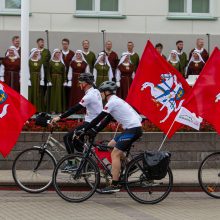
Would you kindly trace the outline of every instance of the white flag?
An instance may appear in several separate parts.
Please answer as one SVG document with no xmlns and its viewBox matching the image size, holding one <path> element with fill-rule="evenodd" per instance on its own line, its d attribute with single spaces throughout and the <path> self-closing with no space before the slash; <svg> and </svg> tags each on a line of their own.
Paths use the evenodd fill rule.
<svg viewBox="0 0 220 220">
<path fill-rule="evenodd" d="M 201 129 L 200 128 L 200 123 L 201 123 L 203 119 L 200 117 L 196 117 L 195 113 L 190 112 L 189 110 L 184 107 L 181 107 L 181 108 L 178 113 L 175 119 L 175 121 L 176 121 L 183 124 L 191 127 L 197 130 Z"/>
</svg>

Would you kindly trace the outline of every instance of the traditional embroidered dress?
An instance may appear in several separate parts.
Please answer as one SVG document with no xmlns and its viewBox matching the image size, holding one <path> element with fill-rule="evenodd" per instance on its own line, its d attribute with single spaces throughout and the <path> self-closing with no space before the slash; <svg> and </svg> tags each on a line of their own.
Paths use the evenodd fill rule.
<svg viewBox="0 0 220 220">
<path fill-rule="evenodd" d="M 43 88 L 42 86 L 44 86 L 44 70 L 43 65 L 41 60 L 41 56 L 37 48 L 34 48 L 31 50 L 31 54 L 29 58 L 29 79 L 28 98 L 29 101 L 36 106 L 37 110 L 37 112 L 40 112 L 45 111 L 44 101 Z M 35 53 L 38 53 L 37 57 L 35 57 Z"/>
<path fill-rule="evenodd" d="M 97 87 L 99 87 L 99 85 L 105 81 L 112 81 L 113 75 L 111 66 L 108 60 L 107 54 L 106 56 L 104 52 L 100 52 L 102 53 L 99 53 L 99 57 L 97 59 L 96 64 L 95 62 L 93 73 L 95 81 Z"/>
<path fill-rule="evenodd" d="M 79 102 L 82 98 L 84 96 L 84 92 L 80 89 L 78 79 L 80 73 L 89 72 L 89 66 L 86 61 L 81 50 L 77 50 L 70 64 L 68 75 L 68 85 L 70 88 L 69 100 L 68 105 L 69 107 L 73 106 Z M 81 55 L 79 59 L 77 57 L 78 55 L 76 54 L 80 54 Z"/>
<path fill-rule="evenodd" d="M 172 50 L 169 55 L 168 59 L 167 60 L 172 66 L 180 72 L 182 72 L 181 66 L 177 51 L 176 50 Z"/>
<path fill-rule="evenodd" d="M 20 92 L 20 57 L 15 47 L 13 46 L 11 46 L 8 50 L 5 58 L 3 58 L 1 67 L 0 68 L 0 80 L 3 81 L 12 88 L 18 92 Z M 13 51 L 13 54 L 15 55 L 10 56 L 9 54 L 9 50 Z"/>
<path fill-rule="evenodd" d="M 47 86 L 50 87 L 49 98 L 49 112 L 54 112 L 58 113 L 63 112 L 66 110 L 66 104 L 65 91 L 64 86 L 68 85 L 67 84 L 67 79 L 65 67 L 64 63 L 62 59 L 62 54 L 60 50 L 59 49 L 55 49 L 52 55 L 51 59 L 49 63 L 48 75 L 47 76 L 48 81 Z M 60 52 L 60 56 L 58 60 L 55 59 L 55 53 L 58 53 L 56 52 Z"/>
<path fill-rule="evenodd" d="M 84 58 L 89 66 L 89 68 L 92 74 L 94 66 L 94 65 L 96 61 L 96 57 L 94 53 L 95 52 L 89 51 L 87 52 L 83 51 L 83 54 Z"/>
<path fill-rule="evenodd" d="M 116 71 L 116 84 L 121 87 L 117 90 L 117 95 L 121 98 L 125 100 L 127 96 L 128 92 L 132 82 L 135 75 L 135 71 L 134 73 L 135 68 L 133 64 L 131 63 L 130 58 L 130 54 L 128 53 L 123 53 Z M 125 62 L 125 61 L 127 57 L 129 61 L 127 62 Z"/>
</svg>

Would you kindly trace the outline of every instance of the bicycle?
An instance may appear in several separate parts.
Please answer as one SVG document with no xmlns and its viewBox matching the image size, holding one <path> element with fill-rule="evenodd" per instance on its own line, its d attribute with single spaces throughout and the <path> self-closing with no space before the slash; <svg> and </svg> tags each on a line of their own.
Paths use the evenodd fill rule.
<svg viewBox="0 0 220 220">
<path fill-rule="evenodd" d="M 203 191 L 210 196 L 216 198 L 220 199 L 220 166 L 219 168 L 220 162 L 220 152 L 215 152 L 205 157 L 200 165 L 198 172 L 198 175 L 199 183 Z"/>
<path fill-rule="evenodd" d="M 52 182 L 52 174 L 55 167 L 57 163 L 57 158 L 61 158 L 63 152 L 66 152 L 65 147 L 57 140 L 53 136 L 53 132 L 54 128 L 52 126 L 50 132 L 45 142 L 40 146 L 34 146 L 25 150 L 18 154 L 13 163 L 12 170 L 12 175 L 16 184 L 23 190 L 30 193 L 40 193 L 46 190 L 51 186 Z M 44 139 L 45 133 L 42 134 L 42 139 Z M 51 147 L 54 151 L 47 149 Z M 60 150 L 64 149 L 65 151 Z"/>
<path fill-rule="evenodd" d="M 101 163 L 102 170 L 104 170 L 107 177 L 111 180 L 111 171 L 96 154 L 94 148 L 100 148 L 100 146 L 94 144 L 94 139 L 87 137 L 84 143 L 84 152 L 65 156 L 59 161 L 55 168 L 53 175 L 53 184 L 58 195 L 63 199 L 69 202 L 76 202 L 74 203 L 82 202 L 88 199 L 96 192 L 101 192 L 100 185 L 100 166 L 97 165 Z M 144 163 L 144 152 L 136 156 L 128 163 L 123 162 L 120 178 L 120 185 L 126 189 L 131 198 L 140 203 L 147 204 L 155 204 L 165 199 L 171 191 L 173 184 L 173 174 L 169 166 L 166 175 L 162 180 L 154 180 L 149 178 L 149 175 Z M 70 161 L 74 162 L 75 160 L 80 161 L 73 169 L 63 172 L 63 166 Z M 130 153 L 130 148 L 126 154 L 126 159 Z M 102 150 L 105 146 L 101 146 Z"/>
</svg>

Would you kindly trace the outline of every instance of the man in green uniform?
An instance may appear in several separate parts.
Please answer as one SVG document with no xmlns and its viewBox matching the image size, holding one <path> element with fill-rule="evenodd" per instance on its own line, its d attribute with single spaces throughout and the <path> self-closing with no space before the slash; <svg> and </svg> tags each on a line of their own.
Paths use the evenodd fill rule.
<svg viewBox="0 0 220 220">
<path fill-rule="evenodd" d="M 90 51 L 89 48 L 90 44 L 88 40 L 84 40 L 82 41 L 83 53 L 84 57 L 88 64 L 89 64 L 91 74 L 93 71 L 94 65 L 96 60 L 96 56 L 95 56 L 94 52 Z"/>
</svg>

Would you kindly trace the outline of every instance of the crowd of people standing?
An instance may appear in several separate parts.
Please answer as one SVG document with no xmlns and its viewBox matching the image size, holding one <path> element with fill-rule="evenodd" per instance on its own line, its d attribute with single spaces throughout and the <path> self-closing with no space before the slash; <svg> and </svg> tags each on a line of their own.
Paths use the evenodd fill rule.
<svg viewBox="0 0 220 220">
<path fill-rule="evenodd" d="M 51 52 L 45 48 L 44 39 L 40 38 L 36 40 L 36 48 L 31 49 L 29 60 L 29 77 L 28 81 L 29 89 L 28 98 L 37 108 L 38 112 L 46 111 L 52 113 L 58 113 L 63 112 L 80 101 L 84 94 L 79 86 L 78 79 L 80 73 L 93 73 L 95 80 L 95 85 L 98 87 L 103 81 L 115 81 L 118 87 L 117 95 L 125 100 L 139 63 L 139 56 L 134 50 L 134 43 L 131 41 L 127 42 L 127 51 L 120 56 L 112 49 L 112 42 L 109 40 L 105 42 L 105 50 L 100 52 L 97 56 L 90 49 L 90 44 L 88 40 L 82 40 L 82 49 L 74 51 L 69 48 L 71 42 L 66 38 L 62 39 L 62 49 L 55 49 Z M 188 57 L 183 50 L 183 41 L 180 40 L 176 42 L 176 49 L 171 51 L 167 59 L 163 52 L 163 45 L 159 43 L 155 45 L 156 50 L 175 68 L 186 78 L 192 76 L 199 75 L 205 63 L 208 59 L 209 55 L 204 46 L 204 40 L 200 38 L 196 42 L 196 47 L 192 49 Z M 12 44 L 5 53 L 0 68 L 0 79 L 18 92 L 20 92 L 20 56 L 21 52 L 19 35 L 12 38 Z"/>
</svg>

